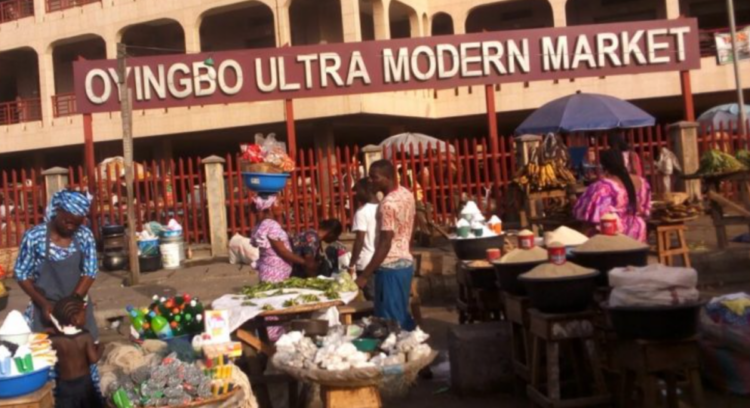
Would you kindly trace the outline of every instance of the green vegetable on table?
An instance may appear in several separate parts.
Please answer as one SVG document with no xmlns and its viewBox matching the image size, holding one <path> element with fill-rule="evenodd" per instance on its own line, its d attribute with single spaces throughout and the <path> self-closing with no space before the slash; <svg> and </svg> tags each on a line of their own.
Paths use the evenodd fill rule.
<svg viewBox="0 0 750 408">
<path fill-rule="evenodd" d="M 698 174 L 705 175 L 716 175 L 725 173 L 729 173 L 746 170 L 748 169 L 746 165 L 736 158 L 726 153 L 714 149 L 706 151 L 701 157 Z"/>
<path fill-rule="evenodd" d="M 247 286 L 242 289 L 242 294 L 246 296 L 250 299 L 257 299 L 267 297 L 279 296 L 284 294 L 283 289 L 305 289 L 321 291 L 329 300 L 340 299 L 339 292 L 349 292 L 359 290 L 356 284 L 348 273 L 342 273 L 338 279 L 334 280 L 311 278 L 306 279 L 294 277 L 284 281 L 275 283 L 267 282 L 262 282 L 254 286 Z M 277 291 L 269 295 L 264 294 L 270 291 Z"/>
<path fill-rule="evenodd" d="M 261 309 L 265 311 L 272 311 L 276 309 L 270 304 L 264 304 Z"/>
<path fill-rule="evenodd" d="M 746 149 L 741 149 L 736 152 L 735 156 L 739 162 L 746 166 L 746 167 L 750 168 L 750 151 Z"/>
</svg>

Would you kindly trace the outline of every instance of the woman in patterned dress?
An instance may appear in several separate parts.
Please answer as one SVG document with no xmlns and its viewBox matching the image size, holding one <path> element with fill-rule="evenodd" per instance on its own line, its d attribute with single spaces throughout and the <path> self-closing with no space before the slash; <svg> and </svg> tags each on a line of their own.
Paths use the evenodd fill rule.
<svg viewBox="0 0 750 408">
<path fill-rule="evenodd" d="M 650 215 L 651 203 L 651 190 L 647 181 L 642 177 L 630 174 L 625 166 L 622 154 L 619 150 L 608 150 L 600 153 L 600 160 L 604 173 L 598 181 L 590 185 L 576 203 L 573 211 L 575 218 L 592 225 L 591 233 L 595 233 L 602 216 L 611 213 L 618 217 L 618 232 L 645 243 L 647 239 L 647 233 L 646 218 Z"/>
</svg>

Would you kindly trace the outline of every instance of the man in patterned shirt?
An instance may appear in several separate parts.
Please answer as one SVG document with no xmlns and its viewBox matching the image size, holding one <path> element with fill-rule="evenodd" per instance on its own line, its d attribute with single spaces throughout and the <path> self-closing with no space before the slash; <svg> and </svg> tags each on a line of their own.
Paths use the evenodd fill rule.
<svg viewBox="0 0 750 408">
<path fill-rule="evenodd" d="M 357 283 L 360 288 L 364 288 L 369 277 L 374 274 L 375 278 L 375 292 L 374 307 L 376 316 L 397 321 L 404 330 L 414 330 L 415 324 L 409 313 L 409 298 L 414 267 L 413 256 L 409 253 L 415 214 L 415 199 L 411 192 L 398 184 L 396 170 L 390 161 L 382 160 L 371 164 L 369 177 L 376 190 L 381 192 L 384 196 L 379 208 L 377 218 L 378 223 L 375 252 L 369 264 L 357 278 Z"/>
</svg>

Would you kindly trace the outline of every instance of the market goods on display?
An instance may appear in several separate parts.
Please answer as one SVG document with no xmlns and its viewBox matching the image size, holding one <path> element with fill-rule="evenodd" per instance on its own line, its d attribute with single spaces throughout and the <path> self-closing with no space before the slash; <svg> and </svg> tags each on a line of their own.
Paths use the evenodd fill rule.
<svg viewBox="0 0 750 408">
<path fill-rule="evenodd" d="M 675 222 L 688 220 L 696 218 L 703 212 L 699 205 L 681 204 L 678 205 L 670 203 L 666 203 L 662 204 L 654 204 L 651 215 L 651 220 L 658 220 L 668 222 Z"/>
<path fill-rule="evenodd" d="M 741 149 L 736 152 L 735 156 L 745 167 L 750 168 L 750 151 L 746 149 Z"/>
<path fill-rule="evenodd" d="M 611 235 L 597 234 L 581 245 L 574 249 L 574 252 L 579 253 L 596 253 L 617 252 L 642 250 L 648 248 L 646 244 L 622 234 Z"/>
<path fill-rule="evenodd" d="M 359 289 L 349 273 L 343 272 L 333 279 L 321 278 L 303 278 L 293 277 L 281 282 L 261 282 L 257 285 L 244 287 L 241 292 L 243 296 L 242 306 L 258 307 L 266 311 L 276 310 L 268 301 L 268 299 L 283 296 L 296 295 L 295 297 L 285 300 L 282 307 L 286 308 L 328 301 L 339 300 L 343 292 L 355 292 Z"/>
<path fill-rule="evenodd" d="M 705 152 L 701 157 L 699 167 L 697 174 L 706 176 L 723 174 L 747 170 L 749 168 L 736 158 L 728 154 L 714 149 L 712 149 Z"/>
<path fill-rule="evenodd" d="M 665 266 L 660 264 L 653 264 L 643 267 L 629 267 L 612 269 L 609 273 L 609 283 L 613 289 L 609 298 L 609 305 L 615 307 L 642 307 L 673 306 L 698 302 L 700 298 L 700 294 L 696 287 L 698 283 L 698 275 L 696 270 L 691 268 Z"/>
<path fill-rule="evenodd" d="M 566 262 L 561 264 L 547 263 L 538 266 L 521 276 L 525 278 L 536 279 L 549 279 L 580 276 L 592 274 L 595 270 L 582 267 L 571 262 Z"/>
<path fill-rule="evenodd" d="M 563 189 L 572 184 L 576 184 L 576 178 L 573 172 L 569 168 L 570 158 L 567 148 L 559 137 L 548 135 L 545 139 L 543 144 L 533 151 L 529 161 L 524 167 L 520 169 L 513 181 L 522 189 L 527 193 L 558 189 Z"/>
<path fill-rule="evenodd" d="M 548 254 L 546 249 L 536 246 L 530 249 L 525 249 L 517 248 L 506 254 L 500 259 L 498 263 L 503 264 L 515 264 L 528 263 L 541 262 L 548 259 Z"/>
<path fill-rule="evenodd" d="M 118 408 L 186 406 L 194 402 L 210 400 L 234 391 L 235 385 L 227 381 L 218 381 L 201 369 L 198 364 L 183 362 L 173 353 L 154 365 L 146 365 L 134 370 L 131 374 L 120 373 L 114 381 L 108 384 L 105 394 L 110 401 Z"/>
<path fill-rule="evenodd" d="M 573 229 L 566 226 L 562 226 L 553 231 L 545 233 L 545 242 L 547 246 L 554 242 L 558 242 L 567 247 L 573 247 L 582 245 L 587 242 L 589 238 L 585 235 Z"/>
<path fill-rule="evenodd" d="M 146 308 L 137 308 L 130 306 L 126 307 L 131 324 L 133 337 L 139 339 L 157 339 L 166 340 L 176 337 L 199 334 L 204 331 L 204 305 L 196 298 L 192 298 L 188 293 L 169 298 L 154 296 L 151 304 Z"/>
</svg>

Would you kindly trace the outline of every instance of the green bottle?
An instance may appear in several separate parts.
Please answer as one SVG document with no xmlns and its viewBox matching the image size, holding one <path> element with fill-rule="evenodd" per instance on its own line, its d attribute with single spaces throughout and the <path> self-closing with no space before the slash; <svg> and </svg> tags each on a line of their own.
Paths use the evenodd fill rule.
<svg viewBox="0 0 750 408">
<path fill-rule="evenodd" d="M 138 309 L 136 309 L 131 305 L 126 306 L 127 313 L 128 311 L 130 321 L 133 328 L 141 337 L 144 335 L 144 328 L 143 326 L 146 321 L 142 311 Z"/>
<path fill-rule="evenodd" d="M 159 339 L 164 340 L 170 339 L 174 337 L 174 335 L 172 331 L 169 323 L 164 316 L 157 315 L 153 312 L 151 312 L 151 323 L 153 331 Z"/>
<path fill-rule="evenodd" d="M 112 398 L 114 403 L 117 408 L 133 408 L 133 404 L 124 389 L 120 388 L 113 394 Z"/>
</svg>

